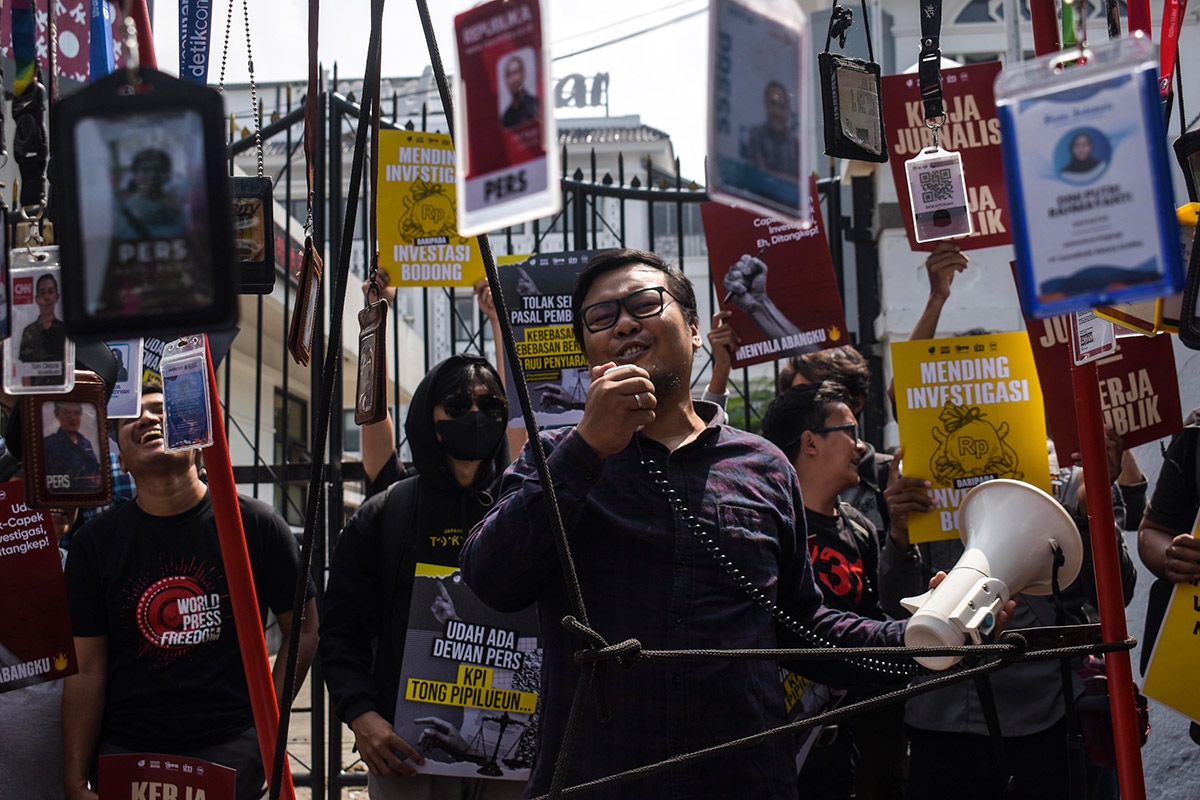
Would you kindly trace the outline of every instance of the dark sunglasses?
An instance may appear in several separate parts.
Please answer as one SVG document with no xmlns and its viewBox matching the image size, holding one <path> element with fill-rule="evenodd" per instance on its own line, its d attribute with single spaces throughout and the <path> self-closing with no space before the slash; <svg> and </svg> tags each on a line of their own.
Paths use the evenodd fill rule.
<svg viewBox="0 0 1200 800">
<path fill-rule="evenodd" d="M 848 423 L 841 425 L 812 429 L 812 433 L 823 435 L 839 431 L 846 433 L 856 442 L 861 439 L 857 423 Z"/>
<path fill-rule="evenodd" d="M 585 326 L 591 333 L 599 332 L 614 327 L 619 317 L 620 308 L 624 307 L 634 318 L 642 319 L 658 315 L 662 313 L 667 304 L 666 297 L 675 299 L 665 287 L 657 286 L 639 290 L 617 299 L 602 301 L 583 307 L 580 313 Z"/>
<path fill-rule="evenodd" d="M 475 405 L 487 417 L 495 421 L 504 421 L 507 417 L 507 401 L 493 394 L 477 396 L 471 393 L 463 391 L 447 396 L 439 403 L 450 418 L 458 418 L 468 413 Z"/>
<path fill-rule="evenodd" d="M 814 434 L 825 435 L 839 431 L 844 432 L 852 438 L 856 444 L 860 439 L 858 427 L 857 423 L 849 423 L 841 425 L 810 429 L 809 432 Z M 800 434 L 783 444 L 780 449 L 789 454 L 792 448 L 799 444 L 802 438 L 804 430 Z"/>
</svg>

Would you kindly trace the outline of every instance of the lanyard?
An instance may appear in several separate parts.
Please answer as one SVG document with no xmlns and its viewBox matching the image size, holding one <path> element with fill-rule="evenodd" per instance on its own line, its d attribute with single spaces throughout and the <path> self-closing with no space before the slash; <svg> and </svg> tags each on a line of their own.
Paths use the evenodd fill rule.
<svg viewBox="0 0 1200 800">
<path fill-rule="evenodd" d="M 13 53 L 16 66 L 12 112 L 14 127 L 14 156 L 21 174 L 20 205 L 27 208 L 40 207 L 45 203 L 46 191 L 45 173 L 48 157 L 48 137 L 45 122 L 47 92 L 37 73 L 36 44 L 33 8 L 30 0 L 13 0 L 11 12 L 12 18 Z"/>
<path fill-rule="evenodd" d="M 319 25 L 319 0 L 309 0 L 308 51 L 308 83 L 305 101 L 304 130 L 304 142 L 307 189 L 307 210 L 305 228 L 311 232 L 313 221 L 314 183 L 314 166 L 319 156 L 317 149 L 318 108 L 320 87 L 318 63 Z"/>
<path fill-rule="evenodd" d="M 181 79 L 200 84 L 207 83 L 210 54 L 212 19 L 211 0 L 180 0 L 179 19 L 180 27 L 179 74 Z M 229 28 L 232 28 L 232 14 L 230 14 Z"/>
<path fill-rule="evenodd" d="M 13 55 L 16 67 L 14 83 L 14 97 L 21 97 L 35 80 L 36 55 L 36 44 L 34 18 L 31 0 L 12 0 L 11 14 Z"/>
<path fill-rule="evenodd" d="M 927 122 L 938 119 L 944 122 L 944 114 L 942 92 L 942 78 L 940 70 L 940 34 L 942 11 L 942 0 L 923 0 L 920 6 L 921 26 L 921 47 L 918 64 L 918 73 L 925 118 Z M 935 141 L 938 128 L 934 127 Z"/>
<path fill-rule="evenodd" d="M 1162 20 L 1160 55 L 1160 78 L 1159 87 L 1161 96 L 1165 99 L 1170 96 L 1172 79 L 1177 66 L 1178 50 L 1177 46 L 1183 18 L 1186 10 L 1187 0 L 1167 0 L 1164 9 Z"/>
<path fill-rule="evenodd" d="M 112 72 L 114 56 L 112 36 L 112 14 L 108 0 L 89 0 L 89 31 L 90 39 L 89 66 L 90 78 L 94 81 Z"/>
</svg>

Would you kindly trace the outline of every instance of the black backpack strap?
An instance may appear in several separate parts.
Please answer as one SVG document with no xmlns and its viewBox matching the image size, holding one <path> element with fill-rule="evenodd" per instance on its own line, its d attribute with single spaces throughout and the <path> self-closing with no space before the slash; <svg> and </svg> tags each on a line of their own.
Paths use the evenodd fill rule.
<svg viewBox="0 0 1200 800">
<path fill-rule="evenodd" d="M 868 541 L 873 539 L 871 532 L 857 519 L 855 518 L 855 514 L 860 514 L 852 504 L 839 500 L 838 503 L 840 514 L 845 523 L 855 531 L 859 536 Z"/>
</svg>

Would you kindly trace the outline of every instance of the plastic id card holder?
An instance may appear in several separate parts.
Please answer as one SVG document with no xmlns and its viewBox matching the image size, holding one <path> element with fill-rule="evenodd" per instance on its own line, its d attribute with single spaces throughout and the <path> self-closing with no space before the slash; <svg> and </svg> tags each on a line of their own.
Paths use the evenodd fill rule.
<svg viewBox="0 0 1200 800">
<path fill-rule="evenodd" d="M 165 346 L 160 364 L 163 380 L 163 399 L 164 451 L 170 452 L 204 448 L 213 444 L 212 421 L 209 397 L 206 344 L 204 335 L 191 334 L 170 340 Z"/>
<path fill-rule="evenodd" d="M 915 237 L 919 243 L 970 235 L 974 229 L 969 208 L 961 155 L 937 147 L 924 150 L 904 164 L 913 213 Z"/>
<path fill-rule="evenodd" d="M 1025 62 L 1004 70 L 996 81 L 996 94 L 1017 265 L 1018 288 L 1028 313 L 1038 318 L 1104 305 L 1116 305 L 1174 294 L 1184 285 L 1178 226 L 1172 194 L 1166 138 L 1158 94 L 1156 47 L 1144 37 L 1130 36 L 1083 50 L 1084 64 L 1064 69 L 1064 63 L 1081 58 L 1076 49 Z"/>
<path fill-rule="evenodd" d="M 807 115 L 812 107 L 808 97 L 810 84 L 808 17 L 794 0 L 712 0 L 709 13 L 709 118 L 707 124 L 707 177 L 709 197 L 808 228 L 813 223 L 809 187 L 811 143 L 802 140 L 809 127 L 800 125 L 801 115 Z"/>
<path fill-rule="evenodd" d="M 4 390 L 11 394 L 60 394 L 70 392 L 74 385 L 75 343 L 68 337 L 63 319 L 62 278 L 58 246 L 22 248 L 12 251 L 9 293 L 12 305 L 12 337 L 4 344 Z"/>
</svg>

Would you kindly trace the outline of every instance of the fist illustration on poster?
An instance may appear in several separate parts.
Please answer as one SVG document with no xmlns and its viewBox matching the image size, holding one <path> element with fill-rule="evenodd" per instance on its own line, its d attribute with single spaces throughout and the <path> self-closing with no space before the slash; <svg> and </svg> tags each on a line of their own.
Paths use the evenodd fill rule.
<svg viewBox="0 0 1200 800">
<path fill-rule="evenodd" d="M 758 257 L 744 254 L 727 271 L 724 280 L 724 286 L 726 293 L 725 302 L 735 305 L 747 314 L 764 335 L 771 339 L 800 334 L 799 328 L 784 316 L 770 299 L 767 292 L 768 265 Z"/>
</svg>

